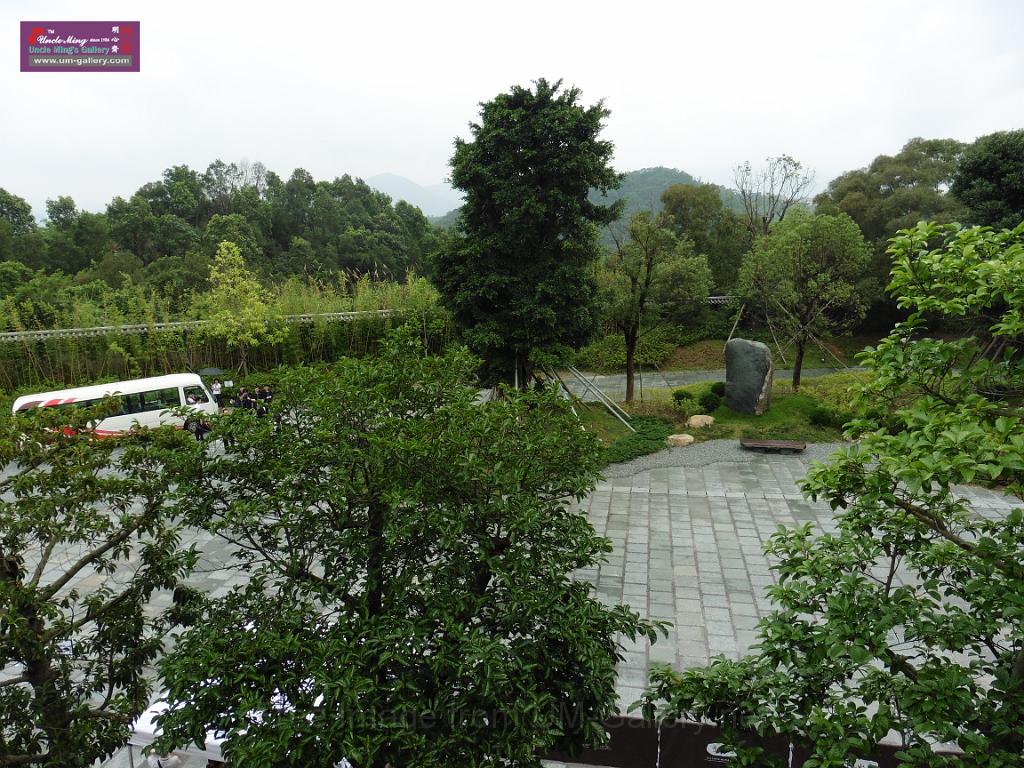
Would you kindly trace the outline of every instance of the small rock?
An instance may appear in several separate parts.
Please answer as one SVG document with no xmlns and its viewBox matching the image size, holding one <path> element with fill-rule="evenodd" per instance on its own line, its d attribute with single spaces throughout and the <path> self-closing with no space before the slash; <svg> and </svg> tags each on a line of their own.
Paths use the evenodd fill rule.
<svg viewBox="0 0 1024 768">
<path fill-rule="evenodd" d="M 678 447 L 687 446 L 695 442 L 695 438 L 691 435 L 687 434 L 675 434 L 667 437 L 666 440 L 669 446 Z"/>
<path fill-rule="evenodd" d="M 690 428 L 702 428 L 710 426 L 714 424 L 715 418 L 709 415 L 694 415 L 689 418 L 686 425 Z"/>
</svg>

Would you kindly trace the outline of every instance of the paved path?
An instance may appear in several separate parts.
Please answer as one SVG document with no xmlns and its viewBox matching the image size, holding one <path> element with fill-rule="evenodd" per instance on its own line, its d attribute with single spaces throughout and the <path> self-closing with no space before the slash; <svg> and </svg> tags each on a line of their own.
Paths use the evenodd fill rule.
<svg viewBox="0 0 1024 768">
<path fill-rule="evenodd" d="M 683 385 L 709 381 L 725 381 L 725 369 L 678 371 L 643 371 L 642 384 L 644 389 L 676 387 Z M 623 398 L 625 394 L 625 374 L 597 374 L 590 372 L 581 373 L 603 392 L 613 398 Z M 564 371 L 559 373 L 572 394 L 583 397 L 587 392 L 587 388 L 573 376 Z M 816 368 L 803 369 L 801 378 L 812 378 L 839 372 L 864 370 L 860 368 L 853 367 L 846 369 Z M 783 369 L 774 371 L 774 380 L 778 382 L 789 382 L 792 377 L 792 370 Z M 638 374 L 635 383 L 636 391 L 639 398 L 641 378 Z"/>
</svg>

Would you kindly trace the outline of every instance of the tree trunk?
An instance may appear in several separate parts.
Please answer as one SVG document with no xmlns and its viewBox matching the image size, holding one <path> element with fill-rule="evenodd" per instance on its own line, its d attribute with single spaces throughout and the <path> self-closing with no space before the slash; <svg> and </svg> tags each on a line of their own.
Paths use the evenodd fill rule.
<svg viewBox="0 0 1024 768">
<path fill-rule="evenodd" d="M 793 369 L 792 386 L 794 393 L 799 392 L 801 377 L 801 373 L 806 345 L 806 340 L 802 339 L 797 342 L 796 348 L 797 350 Z"/>
<path fill-rule="evenodd" d="M 374 500 L 369 503 L 368 511 L 367 532 L 369 541 L 366 571 L 366 603 L 368 617 L 373 618 L 381 613 L 383 606 L 383 597 L 385 586 L 384 564 L 386 544 L 384 540 L 384 533 L 386 509 L 385 505 L 378 501 Z"/>
<path fill-rule="evenodd" d="M 625 402 L 630 404 L 633 400 L 634 394 L 635 357 L 638 338 L 636 331 L 627 331 L 624 335 L 625 346 L 626 380 L 626 385 Z"/>
</svg>

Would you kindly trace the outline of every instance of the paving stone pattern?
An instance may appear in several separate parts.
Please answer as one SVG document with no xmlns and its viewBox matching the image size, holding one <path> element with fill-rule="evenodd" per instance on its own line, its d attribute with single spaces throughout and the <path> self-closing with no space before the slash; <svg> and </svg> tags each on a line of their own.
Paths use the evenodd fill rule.
<svg viewBox="0 0 1024 768">
<path fill-rule="evenodd" d="M 748 460 L 699 466 L 661 467 L 603 481 L 581 505 L 598 532 L 610 538 L 614 548 L 605 565 L 577 574 L 595 585 L 598 597 L 608 603 L 625 603 L 646 618 L 672 622 L 668 636 L 651 645 L 647 640 L 627 642 L 625 659 L 619 666 L 618 691 L 621 712 L 640 697 L 647 682 L 650 663 L 667 663 L 678 669 L 706 665 L 714 655 L 738 658 L 756 641 L 756 623 L 771 610 L 765 591 L 775 580 L 762 546 L 780 525 L 795 526 L 810 522 L 821 532 L 835 532 L 834 515 L 826 503 L 810 503 L 798 492 L 797 483 L 806 473 L 811 460 L 805 457 L 752 455 Z M 984 489 L 957 488 L 959 494 L 968 497 L 981 515 L 1004 515 L 1014 501 Z"/>
</svg>

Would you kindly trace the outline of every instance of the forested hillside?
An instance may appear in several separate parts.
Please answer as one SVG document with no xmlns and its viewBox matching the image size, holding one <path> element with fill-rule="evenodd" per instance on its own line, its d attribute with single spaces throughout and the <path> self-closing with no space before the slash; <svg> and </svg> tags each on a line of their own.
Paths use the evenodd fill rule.
<svg viewBox="0 0 1024 768">
<path fill-rule="evenodd" d="M 237 243 L 247 263 L 266 277 L 285 277 L 298 274 L 329 276 L 341 271 L 403 275 L 407 270 L 422 268 L 435 243 L 435 230 L 419 210 L 405 202 L 392 203 L 390 197 L 347 175 L 328 181 L 318 181 L 301 168 L 293 171 L 286 181 L 260 164 L 227 164 L 217 159 L 203 173 L 182 165 L 166 169 L 160 179 L 145 184 L 132 195 L 115 197 L 102 214 L 80 211 L 69 196 L 48 200 L 39 225 L 28 204 L 13 191 L 0 190 L 0 261 L 15 261 L 31 269 L 74 275 L 78 285 L 100 280 L 116 288 L 129 276 L 133 283 L 149 286 L 175 303 L 202 285 L 209 268 L 209 261 L 221 240 Z"/>
</svg>

